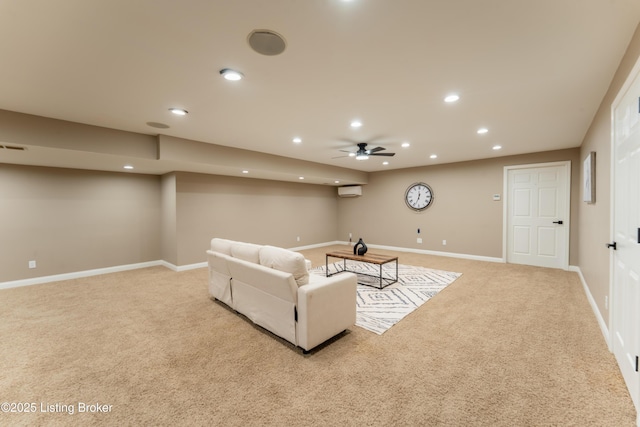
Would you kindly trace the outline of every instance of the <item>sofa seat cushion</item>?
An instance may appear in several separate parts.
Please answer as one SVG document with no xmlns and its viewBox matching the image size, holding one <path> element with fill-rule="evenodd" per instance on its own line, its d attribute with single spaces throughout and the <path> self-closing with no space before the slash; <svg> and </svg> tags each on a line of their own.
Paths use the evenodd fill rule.
<svg viewBox="0 0 640 427">
<path fill-rule="evenodd" d="M 259 250 L 259 263 L 264 266 L 292 274 L 298 286 L 302 286 L 309 283 L 309 275 L 306 261 L 303 255 L 299 253 L 285 249 L 273 246 L 265 245 Z"/>
<path fill-rule="evenodd" d="M 231 255 L 235 258 L 241 259 L 253 263 L 258 264 L 260 263 L 259 252 L 262 246 L 256 244 L 240 242 L 233 242 L 231 246 Z"/>
</svg>

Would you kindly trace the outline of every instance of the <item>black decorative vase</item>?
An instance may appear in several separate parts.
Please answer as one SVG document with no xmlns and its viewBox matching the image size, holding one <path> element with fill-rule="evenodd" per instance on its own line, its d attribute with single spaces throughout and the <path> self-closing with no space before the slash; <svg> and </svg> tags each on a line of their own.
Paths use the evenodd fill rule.
<svg viewBox="0 0 640 427">
<path fill-rule="evenodd" d="M 364 255 L 367 251 L 368 249 L 362 238 L 359 238 L 359 239 L 355 246 L 354 247 L 354 255 L 358 255 L 360 256 Z"/>
</svg>

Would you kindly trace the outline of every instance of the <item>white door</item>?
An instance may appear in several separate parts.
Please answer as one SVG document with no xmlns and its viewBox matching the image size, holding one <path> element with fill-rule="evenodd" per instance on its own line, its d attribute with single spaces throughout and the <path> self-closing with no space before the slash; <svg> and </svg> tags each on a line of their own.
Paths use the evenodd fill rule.
<svg viewBox="0 0 640 427">
<path fill-rule="evenodd" d="M 611 319 L 612 328 L 611 337 L 613 350 L 636 408 L 640 408 L 640 380 L 638 370 L 638 356 L 640 352 L 640 258 L 640 73 L 635 73 L 636 77 L 626 91 L 622 91 L 613 106 L 613 148 L 612 159 L 613 191 L 612 238 L 616 246 L 612 252 Z"/>
<path fill-rule="evenodd" d="M 506 261 L 510 263 L 523 264 L 545 267 L 568 269 L 569 211 L 570 162 L 553 163 L 505 168 L 506 195 Z"/>
</svg>

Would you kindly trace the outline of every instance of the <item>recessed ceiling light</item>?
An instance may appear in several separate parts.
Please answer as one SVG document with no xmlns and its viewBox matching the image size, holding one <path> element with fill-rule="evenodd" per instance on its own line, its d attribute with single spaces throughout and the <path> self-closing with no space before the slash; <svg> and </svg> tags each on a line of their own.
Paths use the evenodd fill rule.
<svg viewBox="0 0 640 427">
<path fill-rule="evenodd" d="M 385 161 L 381 164 L 386 165 L 390 164 L 389 163 L 388 161 Z"/>
<path fill-rule="evenodd" d="M 127 170 L 132 170 L 135 168 L 131 165 L 125 165 L 123 168 Z"/>
<path fill-rule="evenodd" d="M 243 174 L 247 174 L 250 172 L 247 170 L 243 170 L 242 172 Z"/>
<path fill-rule="evenodd" d="M 355 120 L 351 122 L 350 126 L 353 128 L 358 128 L 362 126 L 362 122 L 358 120 Z"/>
<path fill-rule="evenodd" d="M 339 180 L 335 180 L 334 183 L 337 184 L 341 182 Z"/>
<path fill-rule="evenodd" d="M 296 138 L 293 138 L 293 142 L 296 143 L 301 143 L 302 141 L 302 139 L 298 137 L 294 137 Z"/>
<path fill-rule="evenodd" d="M 300 175 L 299 180 L 304 180 L 305 179 L 302 175 L 301 177 Z"/>
<path fill-rule="evenodd" d="M 406 148 L 410 146 L 410 143 L 408 142 L 403 142 L 401 145 L 401 147 Z"/>
<path fill-rule="evenodd" d="M 230 69 L 227 68 L 220 70 L 220 73 L 226 80 L 235 81 L 241 80 L 244 77 L 243 74 L 237 71 Z"/>
<path fill-rule="evenodd" d="M 456 94 L 450 94 L 444 98 L 444 101 L 448 103 L 452 103 L 458 101 L 460 97 Z"/>
<path fill-rule="evenodd" d="M 430 155 L 431 160 L 432 159 L 436 159 L 438 156 L 435 154 L 431 154 L 433 155 Z"/>
<path fill-rule="evenodd" d="M 179 108 L 170 108 L 169 111 L 174 114 L 176 115 L 183 116 L 184 116 L 189 113 L 188 112 L 187 110 Z"/>
<path fill-rule="evenodd" d="M 502 147 L 503 146 L 497 145 L 496 145 L 491 148 L 494 150 L 500 150 Z"/>
<path fill-rule="evenodd" d="M 486 128 L 479 128 L 477 131 L 478 134 L 484 134 L 488 133 L 488 129 Z"/>
</svg>

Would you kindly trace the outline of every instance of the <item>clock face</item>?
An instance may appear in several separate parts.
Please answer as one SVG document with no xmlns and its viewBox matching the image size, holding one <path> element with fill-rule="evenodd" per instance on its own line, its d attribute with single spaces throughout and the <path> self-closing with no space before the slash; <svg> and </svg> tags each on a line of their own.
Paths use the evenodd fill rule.
<svg viewBox="0 0 640 427">
<path fill-rule="evenodd" d="M 415 183 L 409 186 L 405 194 L 405 201 L 408 207 L 412 209 L 417 211 L 421 211 L 427 208 L 432 204 L 434 197 L 432 189 L 426 184 L 421 182 L 419 183 Z"/>
</svg>

